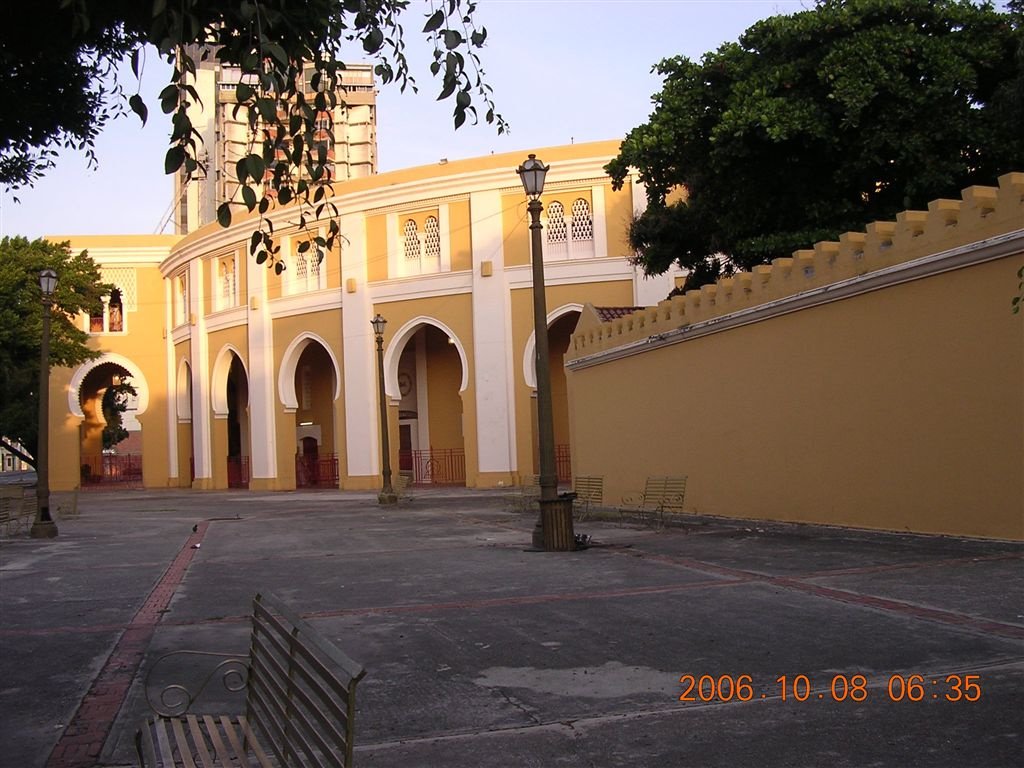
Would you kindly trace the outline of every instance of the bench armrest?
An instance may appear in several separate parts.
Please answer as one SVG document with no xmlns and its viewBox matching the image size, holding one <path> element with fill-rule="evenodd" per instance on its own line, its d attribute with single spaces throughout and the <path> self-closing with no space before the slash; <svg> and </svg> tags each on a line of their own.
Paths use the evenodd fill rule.
<svg viewBox="0 0 1024 768">
<path fill-rule="evenodd" d="M 189 711 L 192 706 L 214 681 L 219 681 L 225 691 L 235 693 L 245 689 L 249 672 L 249 658 L 245 655 L 185 650 L 177 650 L 161 656 L 148 671 L 144 683 L 144 690 L 148 706 L 152 712 L 162 717 L 177 717 Z M 195 682 L 190 681 L 188 686 L 181 683 L 173 683 L 161 686 L 153 681 L 161 675 L 168 675 L 165 669 L 174 663 L 164 663 L 173 657 L 199 657 L 214 661 L 220 659 L 205 676 L 197 676 Z"/>
</svg>

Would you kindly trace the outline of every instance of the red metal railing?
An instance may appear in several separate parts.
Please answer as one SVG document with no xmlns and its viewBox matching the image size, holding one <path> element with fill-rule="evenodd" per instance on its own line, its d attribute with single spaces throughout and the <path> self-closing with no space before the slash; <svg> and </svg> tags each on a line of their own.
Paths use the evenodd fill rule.
<svg viewBox="0 0 1024 768">
<path fill-rule="evenodd" d="M 80 471 L 81 486 L 84 488 L 111 485 L 116 485 L 120 487 L 142 487 L 142 454 L 104 454 L 97 456 L 85 456 L 81 458 Z"/>
<path fill-rule="evenodd" d="M 463 449 L 431 449 L 425 450 L 399 451 L 399 465 L 401 470 L 412 471 L 413 484 L 454 485 L 464 485 L 466 480 L 465 465 L 465 453 Z"/>
<path fill-rule="evenodd" d="M 227 459 L 228 488 L 248 488 L 250 477 L 249 456 L 229 456 Z"/>
<path fill-rule="evenodd" d="M 559 483 L 568 485 L 572 483 L 571 460 L 571 452 L 569 444 L 561 444 L 555 446 L 555 457 L 557 478 Z"/>
<path fill-rule="evenodd" d="M 297 454 L 295 458 L 296 478 L 296 487 L 301 488 L 339 488 L 339 462 L 337 454 L 327 454 L 316 456 Z"/>
</svg>

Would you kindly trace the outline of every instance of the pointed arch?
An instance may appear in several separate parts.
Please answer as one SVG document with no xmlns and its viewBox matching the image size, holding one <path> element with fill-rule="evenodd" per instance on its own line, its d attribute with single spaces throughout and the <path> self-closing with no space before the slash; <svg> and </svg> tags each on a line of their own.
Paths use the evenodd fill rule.
<svg viewBox="0 0 1024 768">
<path fill-rule="evenodd" d="M 459 393 L 464 392 L 468 386 L 469 380 L 469 372 L 468 359 L 463 343 L 451 328 L 438 319 L 426 316 L 420 316 L 406 322 L 393 336 L 384 353 L 385 390 L 388 397 L 396 400 L 401 398 L 397 379 L 399 359 L 405 346 L 420 327 L 427 325 L 433 326 L 444 332 L 454 345 L 459 355 L 461 364 L 461 379 Z"/>
<path fill-rule="evenodd" d="M 312 343 L 317 343 L 324 348 L 330 359 L 333 367 L 335 389 L 333 397 L 336 402 L 341 397 L 341 370 L 337 357 L 328 342 L 320 336 L 312 332 L 306 331 L 296 336 L 284 352 L 278 376 L 278 389 L 280 401 L 287 412 L 292 412 L 298 409 L 298 396 L 295 389 L 295 379 L 298 363 L 304 350 Z"/>
<path fill-rule="evenodd" d="M 243 358 L 240 352 L 231 344 L 226 344 L 220 350 L 213 366 L 211 377 L 211 407 L 215 418 L 227 418 L 229 410 L 227 395 L 227 385 L 233 357 L 237 357 L 247 379 L 249 375 Z"/>
<path fill-rule="evenodd" d="M 535 389 L 537 385 L 536 378 L 535 350 L 536 346 L 535 332 L 531 332 L 525 347 L 522 366 L 525 382 L 530 388 Z M 548 313 L 546 320 L 547 327 L 550 328 L 559 318 L 572 312 L 582 312 L 583 304 L 573 303 L 564 305 Z"/>
<path fill-rule="evenodd" d="M 190 423 L 192 419 L 191 384 L 191 366 L 188 359 L 184 358 L 179 363 L 176 380 L 176 390 L 175 397 L 177 422 L 182 423 Z"/>
</svg>

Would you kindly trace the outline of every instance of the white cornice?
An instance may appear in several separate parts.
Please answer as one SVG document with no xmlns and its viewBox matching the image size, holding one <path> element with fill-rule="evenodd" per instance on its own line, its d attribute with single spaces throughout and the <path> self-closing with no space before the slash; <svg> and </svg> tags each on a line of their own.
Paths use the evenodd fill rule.
<svg viewBox="0 0 1024 768">
<path fill-rule="evenodd" d="M 682 327 L 568 361 L 566 367 L 573 370 L 579 370 L 659 348 L 688 341 L 786 314 L 842 300 L 924 278 L 1019 254 L 1024 250 L 1024 228 L 1015 231 L 927 256 L 805 291 L 760 305 Z"/>
<path fill-rule="evenodd" d="M 443 273 L 405 277 L 376 283 L 370 286 L 371 300 L 376 303 L 384 303 L 469 293 L 472 291 L 472 273 L 466 270 L 450 273 Z"/>
<path fill-rule="evenodd" d="M 210 333 L 229 328 L 245 325 L 247 321 L 247 311 L 245 306 L 239 306 L 211 314 L 206 317 L 205 326 L 207 332 Z"/>
<path fill-rule="evenodd" d="M 631 280 L 633 276 L 633 268 L 624 257 L 602 257 L 597 258 L 544 262 L 544 281 L 546 286 L 626 280 Z M 529 264 L 506 268 L 506 275 L 510 289 L 532 288 L 532 268 Z"/>
<path fill-rule="evenodd" d="M 342 289 L 328 289 L 324 290 L 296 294 L 274 299 L 269 302 L 269 308 L 270 316 L 274 319 L 323 311 L 336 310 L 342 307 Z"/>
</svg>

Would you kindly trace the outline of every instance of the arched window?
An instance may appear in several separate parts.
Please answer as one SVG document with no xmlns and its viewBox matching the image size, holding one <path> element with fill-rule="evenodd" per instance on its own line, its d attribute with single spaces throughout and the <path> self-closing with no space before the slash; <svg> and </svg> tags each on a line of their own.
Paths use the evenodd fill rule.
<svg viewBox="0 0 1024 768">
<path fill-rule="evenodd" d="M 559 201 L 555 201 L 549 204 L 547 212 L 547 243 L 566 243 L 567 236 L 563 205 Z"/>
<path fill-rule="evenodd" d="M 410 219 L 405 222 L 403 233 L 404 241 L 404 255 L 407 260 L 418 260 L 420 257 L 420 244 L 417 224 L 414 220 Z"/>
<path fill-rule="evenodd" d="M 589 205 L 586 200 L 580 198 L 575 200 L 572 206 L 572 220 L 571 233 L 573 241 L 588 240 L 593 240 L 593 224 Z"/>
<path fill-rule="evenodd" d="M 108 332 L 123 332 L 124 328 L 123 319 L 123 305 L 121 292 L 118 288 L 114 288 L 111 293 L 108 305 Z"/>
<path fill-rule="evenodd" d="M 424 231 L 424 255 L 428 258 L 440 258 L 440 235 L 438 219 L 434 216 L 430 216 L 425 220 Z"/>
</svg>

